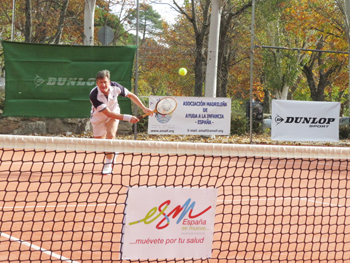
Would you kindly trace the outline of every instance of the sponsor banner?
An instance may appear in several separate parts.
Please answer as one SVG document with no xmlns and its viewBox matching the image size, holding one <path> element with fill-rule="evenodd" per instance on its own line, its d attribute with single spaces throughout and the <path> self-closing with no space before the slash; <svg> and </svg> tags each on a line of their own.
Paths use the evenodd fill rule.
<svg viewBox="0 0 350 263">
<path fill-rule="evenodd" d="M 110 70 L 112 80 L 118 82 L 130 90 L 131 86 L 131 77 L 136 46 L 111 47 L 101 46 L 74 46 L 19 43 L 2 41 L 4 51 L 6 70 L 6 101 L 4 111 L 4 116 L 63 118 L 86 118 L 90 116 L 91 105 L 89 98 L 90 91 L 96 84 L 95 78 L 98 71 L 105 69 Z M 131 114 L 131 101 L 127 98 L 119 98 L 122 113 Z"/>
<path fill-rule="evenodd" d="M 178 104 L 176 109 L 172 114 L 168 115 L 155 114 L 149 117 L 148 128 L 148 134 L 178 134 L 201 135 L 230 135 L 231 109 L 231 99 L 229 98 L 190 97 L 174 97 L 177 101 Z M 157 101 L 164 97 L 158 96 L 150 96 L 149 103 L 149 108 L 154 109 Z"/>
<path fill-rule="evenodd" d="M 296 141 L 339 141 L 339 125 L 340 103 L 336 102 L 291 101 L 286 100 L 273 100 L 272 105 L 271 140 Z"/>
<path fill-rule="evenodd" d="M 140 259 L 195 258 L 210 258 L 212 249 L 217 193 L 217 189 L 181 188 L 129 188 L 124 223 L 122 253 L 122 259 Z"/>
</svg>

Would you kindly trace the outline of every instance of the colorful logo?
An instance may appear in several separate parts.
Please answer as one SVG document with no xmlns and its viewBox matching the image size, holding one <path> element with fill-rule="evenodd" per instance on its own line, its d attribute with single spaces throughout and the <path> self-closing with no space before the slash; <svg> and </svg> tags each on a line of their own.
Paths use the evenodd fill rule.
<svg viewBox="0 0 350 263">
<path fill-rule="evenodd" d="M 202 211 L 201 211 L 196 214 L 194 214 L 195 203 L 194 200 L 191 204 L 191 198 L 189 198 L 182 206 L 180 205 L 177 206 L 167 214 L 165 213 L 171 203 L 170 199 L 164 202 L 157 207 L 154 207 L 148 211 L 144 218 L 133 222 L 130 222 L 129 225 L 132 225 L 140 223 L 149 224 L 153 223 L 157 219 L 161 218 L 161 219 L 156 226 L 157 230 L 163 229 L 169 226 L 171 222 L 171 219 L 175 219 L 177 216 L 176 224 L 179 224 L 183 220 L 183 225 L 195 225 L 200 223 L 205 224 L 205 220 L 192 220 L 204 214 L 212 208 L 211 206 L 208 207 Z M 187 214 L 189 219 L 183 219 Z"/>
<path fill-rule="evenodd" d="M 156 114 L 155 115 L 155 116 L 158 122 L 164 124 L 170 121 L 171 117 L 171 114 L 167 115 L 163 115 L 158 113 Z"/>
</svg>

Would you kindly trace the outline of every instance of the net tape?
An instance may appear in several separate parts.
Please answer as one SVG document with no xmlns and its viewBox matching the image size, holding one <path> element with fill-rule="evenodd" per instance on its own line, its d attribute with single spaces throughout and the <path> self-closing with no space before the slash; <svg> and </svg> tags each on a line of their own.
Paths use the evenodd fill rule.
<svg viewBox="0 0 350 263">
<path fill-rule="evenodd" d="M 81 138 L 57 137 L 24 136 L 0 135 L 0 147 L 4 148 L 25 149 L 67 150 L 70 151 L 83 151 L 112 152 L 117 151 L 121 152 L 134 153 L 179 154 L 193 154 L 223 156 L 254 156 L 284 158 L 321 158 L 344 159 L 350 159 L 350 149 L 346 147 L 297 146 L 287 145 L 267 145 L 225 144 L 181 142 L 146 141 L 132 140 L 104 140 Z"/>
</svg>

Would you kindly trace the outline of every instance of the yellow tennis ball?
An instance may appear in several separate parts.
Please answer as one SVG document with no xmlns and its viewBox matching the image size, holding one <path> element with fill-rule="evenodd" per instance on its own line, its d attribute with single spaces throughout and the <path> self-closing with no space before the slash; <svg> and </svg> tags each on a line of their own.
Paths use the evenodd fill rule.
<svg viewBox="0 0 350 263">
<path fill-rule="evenodd" d="M 187 73 L 187 69 L 185 68 L 181 68 L 179 69 L 179 73 L 181 76 L 185 76 Z"/>
</svg>

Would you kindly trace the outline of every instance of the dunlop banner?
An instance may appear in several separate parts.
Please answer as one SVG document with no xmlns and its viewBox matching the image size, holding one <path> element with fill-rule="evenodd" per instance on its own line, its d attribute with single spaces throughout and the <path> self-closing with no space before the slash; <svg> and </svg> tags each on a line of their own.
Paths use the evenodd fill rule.
<svg viewBox="0 0 350 263">
<path fill-rule="evenodd" d="M 339 141 L 339 126 L 340 102 L 325 102 L 303 101 L 272 100 L 272 111 L 271 134 L 271 140 L 292 141 Z"/>
<path fill-rule="evenodd" d="M 131 79 L 136 46 L 76 46 L 18 43 L 3 41 L 5 60 L 5 101 L 4 116 L 59 118 L 87 118 L 90 114 L 91 104 L 89 100 L 90 91 L 96 84 L 95 77 L 98 71 L 108 69 L 111 73 L 111 80 L 119 83 L 131 91 Z M 131 101 L 127 98 L 119 98 L 122 113 L 131 114 Z"/>
</svg>

